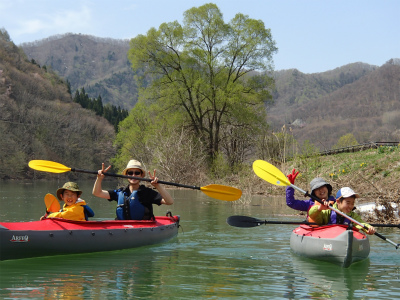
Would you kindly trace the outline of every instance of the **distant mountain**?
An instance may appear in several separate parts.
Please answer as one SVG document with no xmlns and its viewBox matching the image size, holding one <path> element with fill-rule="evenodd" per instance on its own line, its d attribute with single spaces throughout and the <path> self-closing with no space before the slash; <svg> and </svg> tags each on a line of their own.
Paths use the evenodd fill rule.
<svg viewBox="0 0 400 300">
<path fill-rule="evenodd" d="M 384 66 L 374 66 L 363 63 L 352 63 L 323 73 L 305 74 L 295 69 L 275 71 L 273 75 L 277 86 L 273 92 L 274 103 L 267 107 L 269 122 L 276 132 L 285 124 L 291 127 L 296 139 L 301 143 L 308 139 L 322 149 L 332 147 L 342 135 L 352 132 L 358 142 L 399 140 L 400 125 L 397 121 L 397 103 L 400 98 L 399 89 L 388 88 L 399 84 L 398 77 L 400 59 L 392 58 Z M 104 39 L 86 35 L 66 34 L 27 44 L 21 45 L 27 56 L 42 65 L 50 66 L 59 74 L 70 82 L 73 91 L 83 86 L 91 98 L 101 96 L 104 103 L 110 103 L 130 110 L 137 102 L 138 93 L 135 75 L 130 66 L 127 57 L 129 42 L 125 40 Z"/>
<path fill-rule="evenodd" d="M 371 140 L 376 142 L 383 141 L 400 142 L 400 64 L 396 64 L 396 60 L 391 60 L 382 66 L 367 72 L 357 80 L 323 96 L 307 101 L 304 105 L 287 107 L 291 117 L 286 120 L 288 125 L 292 124 L 294 135 L 299 142 L 309 140 L 323 150 L 331 148 L 341 136 L 352 133 L 360 144 Z M 296 120 L 301 126 L 294 124 Z"/>
<path fill-rule="evenodd" d="M 129 49 L 129 41 L 106 38 L 99 38 L 87 35 L 75 34 L 67 34 L 54 36 L 38 41 L 22 44 L 21 46 L 29 59 L 33 59 L 41 65 L 45 65 L 52 68 L 62 77 L 69 81 L 73 92 L 78 89 L 84 87 L 87 94 L 92 98 L 97 98 L 100 94 L 104 103 L 108 103 L 128 109 L 132 108 L 137 101 L 137 87 L 134 78 L 135 74 L 133 71 L 127 58 L 127 53 Z"/>
<path fill-rule="evenodd" d="M 1 151 L 0 160 L 0 179 L 47 178 L 62 178 L 67 177 L 72 179 L 76 175 L 72 172 L 68 172 L 64 175 L 59 175 L 43 172 L 35 172 L 28 167 L 28 161 L 38 159 L 51 160 L 82 169 L 92 169 L 97 170 L 103 162 L 109 161 L 116 153 L 112 143 L 115 137 L 114 128 L 104 118 L 96 116 L 94 112 L 84 109 L 78 104 L 73 102 L 65 80 L 46 67 L 37 64 L 28 59 L 21 49 L 14 45 L 5 32 L 0 31 L 0 147 Z"/>
</svg>

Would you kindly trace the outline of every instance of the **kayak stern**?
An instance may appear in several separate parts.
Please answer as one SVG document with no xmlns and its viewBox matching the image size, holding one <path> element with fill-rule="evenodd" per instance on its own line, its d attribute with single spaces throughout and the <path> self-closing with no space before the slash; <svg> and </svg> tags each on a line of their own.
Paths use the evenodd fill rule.
<svg viewBox="0 0 400 300">
<path fill-rule="evenodd" d="M 290 244 L 292 251 L 297 254 L 308 258 L 318 260 L 330 262 L 341 266 L 345 268 L 349 267 L 354 263 L 366 259 L 370 252 L 370 246 L 368 237 L 356 229 L 348 229 L 347 226 L 339 225 L 332 225 L 328 226 L 315 227 L 307 226 L 301 226 L 293 230 L 291 235 Z"/>
</svg>

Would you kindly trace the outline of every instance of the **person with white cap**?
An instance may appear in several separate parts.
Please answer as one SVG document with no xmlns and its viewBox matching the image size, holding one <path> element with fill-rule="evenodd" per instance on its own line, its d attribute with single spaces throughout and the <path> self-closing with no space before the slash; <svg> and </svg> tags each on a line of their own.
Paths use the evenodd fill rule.
<svg viewBox="0 0 400 300">
<path fill-rule="evenodd" d="M 322 200 L 328 200 L 332 205 L 335 201 L 334 195 L 332 197 L 332 186 L 322 178 L 318 177 L 313 179 L 310 183 L 311 195 L 315 196 Z M 301 200 L 295 199 L 294 194 L 294 189 L 290 185 L 286 189 L 286 203 L 290 208 L 301 211 L 308 212 L 309 210 L 315 203 L 313 199 Z M 287 175 L 290 183 L 293 184 L 299 172 L 293 169 L 291 174 Z"/>
<path fill-rule="evenodd" d="M 336 202 L 332 207 L 344 213 L 353 219 L 369 228 L 367 230 L 360 226 L 356 224 L 356 228 L 364 230 L 367 234 L 373 235 L 375 232 L 375 228 L 372 226 L 364 222 L 358 214 L 353 211 L 355 206 L 355 199 L 359 198 L 359 194 L 354 192 L 350 187 L 342 187 L 337 193 L 336 198 Z M 328 201 L 324 201 L 322 205 L 314 205 L 309 211 L 309 215 L 312 220 L 319 225 L 338 224 L 343 224 L 348 225 L 352 222 L 345 217 L 328 208 L 329 204 Z"/>
<path fill-rule="evenodd" d="M 151 180 L 151 185 L 155 187 L 157 191 L 153 189 L 140 184 L 140 179 L 128 178 L 128 186 L 114 190 L 102 190 L 102 181 L 106 175 L 104 175 L 111 167 L 109 165 L 106 169 L 103 162 L 101 170 L 98 170 L 97 178 L 93 188 L 92 195 L 112 201 L 118 201 L 116 212 L 118 220 L 149 220 L 154 219 L 153 209 L 152 204 L 160 205 L 164 204 L 171 205 L 175 202 L 171 196 L 162 185 L 158 183 L 158 179 L 156 176 L 156 170 L 152 173 L 154 174 L 148 173 Z M 136 177 L 144 177 L 146 172 L 139 160 L 131 159 L 121 174 Z"/>
</svg>

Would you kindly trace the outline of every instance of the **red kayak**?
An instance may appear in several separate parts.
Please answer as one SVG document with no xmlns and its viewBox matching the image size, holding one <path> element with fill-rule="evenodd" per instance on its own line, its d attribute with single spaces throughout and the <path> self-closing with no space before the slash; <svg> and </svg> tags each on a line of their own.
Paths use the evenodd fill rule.
<svg viewBox="0 0 400 300">
<path fill-rule="evenodd" d="M 317 227 L 313 227 L 306 225 L 301 225 L 292 231 L 290 242 L 291 249 L 297 254 L 308 258 L 325 261 L 337 264 L 345 268 L 349 267 L 352 263 L 366 259 L 369 255 L 370 249 L 369 239 L 364 233 L 353 227 L 351 228 L 345 225 L 330 225 Z"/>
<path fill-rule="evenodd" d="M 132 220 L 86 221 L 74 221 L 62 219 L 46 219 L 41 221 L 23 222 L 0 222 L 0 260 L 18 259 L 23 258 L 65 254 L 94 252 L 127 249 L 164 242 L 176 236 L 178 232 L 180 217 L 170 215 L 163 217 L 156 217 L 155 221 L 149 220 L 136 221 Z"/>
</svg>

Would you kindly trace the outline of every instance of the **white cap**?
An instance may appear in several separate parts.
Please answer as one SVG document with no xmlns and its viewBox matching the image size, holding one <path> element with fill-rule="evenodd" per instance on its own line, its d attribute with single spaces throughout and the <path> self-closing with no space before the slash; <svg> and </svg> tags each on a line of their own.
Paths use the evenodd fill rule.
<svg viewBox="0 0 400 300">
<path fill-rule="evenodd" d="M 359 195 L 353 191 L 350 187 L 343 187 L 337 192 L 336 197 L 337 200 L 343 197 L 344 198 L 350 197 L 353 196 L 356 198 L 359 198 Z"/>
</svg>

